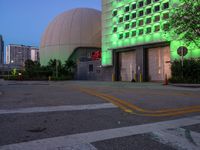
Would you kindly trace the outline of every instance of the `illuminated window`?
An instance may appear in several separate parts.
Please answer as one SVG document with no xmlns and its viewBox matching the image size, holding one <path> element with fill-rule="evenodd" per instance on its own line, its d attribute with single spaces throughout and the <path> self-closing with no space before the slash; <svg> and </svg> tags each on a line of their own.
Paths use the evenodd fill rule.
<svg viewBox="0 0 200 150">
<path fill-rule="evenodd" d="M 169 29 L 169 25 L 170 24 L 166 23 L 164 25 L 163 23 L 163 28 L 162 29 L 166 31 L 167 30 Z"/>
<path fill-rule="evenodd" d="M 126 34 L 125 32 L 125 38 L 129 38 L 130 35 L 128 31 Z"/>
<path fill-rule="evenodd" d="M 128 24 L 126 24 L 125 27 L 126 30 L 129 29 L 130 25 Z"/>
<path fill-rule="evenodd" d="M 147 15 L 151 13 L 151 8 L 147 8 L 149 9 L 146 9 L 146 13 Z"/>
<path fill-rule="evenodd" d="M 140 29 L 138 34 L 141 35 L 143 35 L 143 29 Z"/>
<path fill-rule="evenodd" d="M 151 18 L 147 18 L 146 20 L 146 24 L 150 24 L 151 22 Z"/>
<path fill-rule="evenodd" d="M 125 21 L 128 21 L 130 19 L 129 15 L 126 15 L 125 17 Z"/>
<path fill-rule="evenodd" d="M 131 17 L 132 19 L 136 18 L 136 13 L 132 13 Z"/>
<path fill-rule="evenodd" d="M 143 16 L 143 10 L 142 10 L 140 11 L 139 12 L 139 17 Z"/>
<path fill-rule="evenodd" d="M 154 32 L 156 32 L 160 31 L 160 26 L 158 25 L 154 27 Z"/>
<path fill-rule="evenodd" d="M 147 5 L 151 4 L 151 0 L 146 0 L 146 5 Z"/>
<path fill-rule="evenodd" d="M 132 32 L 131 36 L 134 37 L 136 36 L 136 31 L 135 30 L 133 31 Z"/>
<path fill-rule="evenodd" d="M 154 18 L 154 22 L 156 22 L 160 21 L 160 16 L 155 16 Z"/>
<path fill-rule="evenodd" d="M 117 27 L 114 27 L 113 30 L 114 33 L 117 32 Z"/>
<path fill-rule="evenodd" d="M 154 7 L 154 12 L 156 12 L 160 11 L 160 6 L 158 5 Z"/>
<path fill-rule="evenodd" d="M 126 6 L 125 8 L 125 12 L 129 12 L 130 9 L 129 6 Z"/>
<path fill-rule="evenodd" d="M 136 22 L 132 22 L 131 27 L 134 28 L 136 27 Z"/>
<path fill-rule="evenodd" d="M 164 13 L 162 19 L 164 20 L 169 18 L 169 13 Z"/>
<path fill-rule="evenodd" d="M 144 4 L 143 1 L 140 1 L 138 4 L 139 9 L 141 6 L 142 8 Z"/>
<path fill-rule="evenodd" d="M 123 17 L 120 17 L 119 19 L 119 23 L 123 22 Z"/>
<path fill-rule="evenodd" d="M 112 15 L 115 16 L 117 16 L 117 10 L 114 10 Z"/>
<path fill-rule="evenodd" d="M 138 24 L 139 26 L 143 26 L 144 22 L 143 20 L 139 20 Z"/>
<path fill-rule="evenodd" d="M 169 7 L 169 3 L 167 2 L 163 4 L 163 9 L 168 9 Z"/>
<path fill-rule="evenodd" d="M 136 3 L 135 3 L 131 5 L 131 9 L 134 10 L 136 9 Z"/>
<path fill-rule="evenodd" d="M 119 34 L 119 39 L 122 39 L 123 37 L 123 33 Z"/>
<path fill-rule="evenodd" d="M 146 28 L 146 34 L 150 34 L 151 32 L 151 27 L 147 27 L 149 28 Z"/>
</svg>

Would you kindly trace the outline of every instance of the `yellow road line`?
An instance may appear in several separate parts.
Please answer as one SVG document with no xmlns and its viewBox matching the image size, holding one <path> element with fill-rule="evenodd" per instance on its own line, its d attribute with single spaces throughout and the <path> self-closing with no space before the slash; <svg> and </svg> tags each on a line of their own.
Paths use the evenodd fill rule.
<svg viewBox="0 0 200 150">
<path fill-rule="evenodd" d="M 200 106 L 193 106 L 181 108 L 170 109 L 156 110 L 146 110 L 130 103 L 115 97 L 111 96 L 107 94 L 100 93 L 90 89 L 81 88 L 82 91 L 94 96 L 102 98 L 116 105 L 120 108 L 126 112 L 130 113 L 139 114 L 145 116 L 173 116 L 183 114 L 195 112 L 200 112 Z M 136 112 L 134 111 L 138 111 L 138 113 Z"/>
</svg>

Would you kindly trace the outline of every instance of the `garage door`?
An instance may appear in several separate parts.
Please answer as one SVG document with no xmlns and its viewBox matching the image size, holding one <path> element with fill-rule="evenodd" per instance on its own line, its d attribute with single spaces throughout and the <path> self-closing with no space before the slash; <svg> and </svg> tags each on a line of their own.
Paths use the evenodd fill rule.
<svg viewBox="0 0 200 150">
<path fill-rule="evenodd" d="M 156 48 L 148 49 L 148 59 L 149 77 L 150 81 L 161 81 L 165 79 L 165 75 L 167 75 L 169 79 L 170 76 L 171 78 L 171 70 L 170 68 L 171 66 L 169 62 L 170 62 L 170 48 L 168 47 L 158 47 L 160 48 Z"/>
<path fill-rule="evenodd" d="M 119 59 L 120 69 L 120 73 L 121 81 L 130 81 L 135 78 L 134 77 L 134 76 L 136 72 L 136 55 L 135 51 L 130 51 L 132 52 L 124 52 L 119 54 Z"/>
</svg>

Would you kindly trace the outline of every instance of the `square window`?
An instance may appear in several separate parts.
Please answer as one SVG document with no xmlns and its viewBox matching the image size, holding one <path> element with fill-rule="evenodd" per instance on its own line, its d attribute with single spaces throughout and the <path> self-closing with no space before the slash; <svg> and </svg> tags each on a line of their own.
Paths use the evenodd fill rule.
<svg viewBox="0 0 200 150">
<path fill-rule="evenodd" d="M 146 5 L 147 5 L 151 4 L 151 0 L 146 0 Z"/>
<path fill-rule="evenodd" d="M 122 33 L 120 34 L 119 35 L 119 39 L 123 39 L 123 33 Z"/>
<path fill-rule="evenodd" d="M 131 5 L 131 9 L 134 10 L 136 9 L 136 4 L 135 3 Z"/>
<path fill-rule="evenodd" d="M 151 8 L 147 8 L 149 9 L 146 9 L 146 13 L 147 15 L 151 13 Z"/>
<path fill-rule="evenodd" d="M 160 21 L 160 16 L 155 16 L 154 18 L 154 22 L 156 22 Z"/>
<path fill-rule="evenodd" d="M 146 24 L 150 24 L 151 22 L 151 18 L 147 18 L 146 20 Z"/>
<path fill-rule="evenodd" d="M 126 6 L 125 8 L 125 12 L 129 12 L 130 9 L 129 6 Z"/>
<path fill-rule="evenodd" d="M 126 15 L 125 17 L 125 21 L 128 21 L 130 19 L 129 15 Z"/>
<path fill-rule="evenodd" d="M 169 13 L 164 13 L 162 19 L 164 20 L 169 18 Z"/>
<path fill-rule="evenodd" d="M 131 27 L 134 28 L 136 27 L 136 22 L 132 22 Z"/>
<path fill-rule="evenodd" d="M 113 15 L 112 13 L 113 16 L 117 16 L 117 10 L 113 11 Z"/>
<path fill-rule="evenodd" d="M 163 9 L 168 9 L 169 7 L 169 3 L 167 2 L 163 4 Z"/>
<path fill-rule="evenodd" d="M 119 23 L 123 22 L 123 17 L 120 17 L 119 19 Z"/>
<path fill-rule="evenodd" d="M 89 72 L 93 72 L 93 64 L 89 64 Z"/>
<path fill-rule="evenodd" d="M 131 17 L 132 19 L 136 18 L 136 13 L 132 13 Z"/>
<path fill-rule="evenodd" d="M 128 24 L 126 24 L 125 27 L 125 29 L 129 29 L 130 25 Z"/>
<path fill-rule="evenodd" d="M 156 12 L 160 11 L 160 6 L 158 5 L 154 7 L 154 12 Z"/>
<path fill-rule="evenodd" d="M 129 33 L 128 31 L 126 34 L 125 32 L 125 38 L 128 38 L 130 34 Z"/>
<path fill-rule="evenodd" d="M 143 20 L 139 20 L 138 24 L 139 26 L 143 26 L 144 22 Z"/>
<path fill-rule="evenodd" d="M 169 25 L 170 24 L 166 23 L 164 24 L 163 25 L 163 30 L 166 31 L 169 29 Z"/>
<path fill-rule="evenodd" d="M 146 30 L 146 34 L 150 34 L 151 32 L 151 27 L 148 27 Z"/>
<path fill-rule="evenodd" d="M 114 33 L 117 32 L 117 27 L 114 27 L 113 30 Z"/>
<path fill-rule="evenodd" d="M 154 32 L 156 32 L 160 31 L 160 26 L 158 25 L 154 27 Z"/>
<path fill-rule="evenodd" d="M 142 10 L 140 11 L 139 12 L 139 17 L 143 16 L 143 10 Z"/>
<path fill-rule="evenodd" d="M 143 7 L 144 4 L 143 1 L 140 1 L 138 4 L 139 9 L 140 8 Z"/>
<path fill-rule="evenodd" d="M 140 29 L 139 31 L 139 35 L 143 35 L 143 29 Z"/>
<path fill-rule="evenodd" d="M 135 37 L 136 35 L 136 31 L 132 31 L 132 37 Z"/>
</svg>

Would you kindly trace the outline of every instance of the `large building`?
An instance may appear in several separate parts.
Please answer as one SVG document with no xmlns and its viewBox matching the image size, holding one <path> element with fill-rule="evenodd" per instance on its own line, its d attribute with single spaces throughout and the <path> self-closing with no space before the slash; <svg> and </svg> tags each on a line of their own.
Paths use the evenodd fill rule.
<svg viewBox="0 0 200 150">
<path fill-rule="evenodd" d="M 22 68 L 25 64 L 25 61 L 29 59 L 35 61 L 39 61 L 39 49 L 31 46 L 19 45 L 15 44 L 11 44 L 7 46 L 6 47 L 6 64 L 10 64 L 22 66 Z"/>
<path fill-rule="evenodd" d="M 0 35 L 0 64 L 4 64 L 4 43 L 2 35 Z"/>
<path fill-rule="evenodd" d="M 91 57 L 91 53 L 97 50 L 101 50 L 101 12 L 97 10 L 93 9 L 85 8 L 72 9 L 74 10 L 67 11 L 57 16 L 49 25 L 44 33 L 41 41 L 40 50 L 40 61 L 42 65 L 47 65 L 50 59 L 59 59 L 63 63 L 70 58 L 76 61 L 85 60 L 89 59 Z"/>
<path fill-rule="evenodd" d="M 171 74 L 170 62 L 176 59 L 179 59 L 180 57 L 177 53 L 177 49 L 182 46 L 186 46 L 188 50 L 188 53 L 185 57 L 187 58 L 200 56 L 200 50 L 192 44 L 188 47 L 183 42 L 179 41 L 171 41 L 166 38 L 168 33 L 164 32 L 165 28 L 168 28 L 168 20 L 170 12 L 174 3 L 179 1 L 177 0 L 103 0 L 102 3 L 103 7 L 102 18 L 102 65 L 107 68 L 108 67 L 112 69 L 110 76 L 114 76 L 116 80 L 127 81 L 135 80 L 154 81 L 159 81 L 164 80 L 166 74 L 169 78 Z"/>
</svg>

